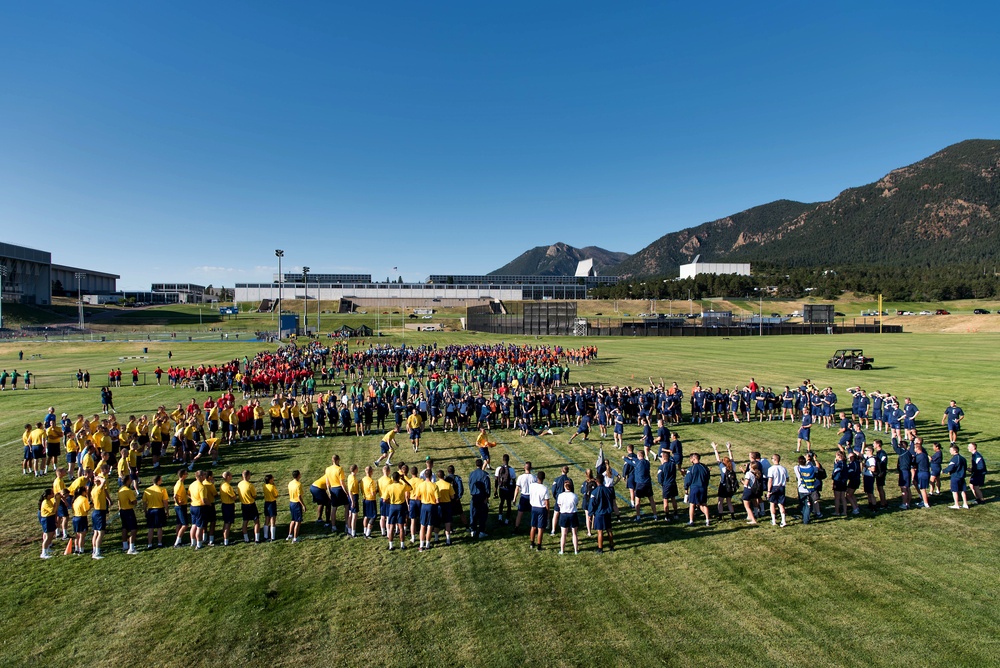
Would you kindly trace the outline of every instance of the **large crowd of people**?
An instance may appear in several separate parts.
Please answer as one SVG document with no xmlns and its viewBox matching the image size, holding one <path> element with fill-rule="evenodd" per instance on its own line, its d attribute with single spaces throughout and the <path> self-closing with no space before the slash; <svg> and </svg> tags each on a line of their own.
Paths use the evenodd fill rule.
<svg viewBox="0 0 1000 668">
<path fill-rule="evenodd" d="M 663 520 L 676 520 L 679 500 L 688 505 L 687 524 L 694 525 L 696 516 L 735 519 L 739 511 L 750 525 L 769 517 L 775 526 L 788 524 L 787 498 L 796 500 L 803 525 L 823 515 L 823 487 L 832 487 L 834 516 L 860 515 L 859 488 L 871 514 L 888 507 L 889 455 L 895 455 L 901 508 L 928 508 L 947 474 L 956 510 L 981 501 L 987 464 L 974 443 L 967 444 L 970 460 L 963 457 L 957 440 L 965 413 L 952 401 L 941 418 L 949 433 L 947 464 L 941 443 L 925 444 L 917 432 L 918 408 L 909 398 L 849 387 L 851 409 L 838 410 L 836 392 L 808 382 L 775 392 L 753 381 L 734 389 L 693 386 L 686 400 L 677 383 L 653 382 L 644 387 L 569 384 L 572 367 L 597 359 L 596 347 L 569 350 L 550 346 L 479 345 L 438 347 L 313 345 L 289 346 L 225 364 L 163 370 L 171 386 L 211 377 L 222 391 L 120 421 L 114 411 L 74 418 L 51 407 L 41 422 L 25 425 L 22 474 L 56 478 L 37 503 L 46 559 L 55 539 L 71 540 L 65 552 L 82 553 L 89 532 L 92 556 L 99 558 L 112 507 L 117 507 L 124 552 L 137 553 L 138 511 L 144 516 L 148 550 L 162 546 L 167 510 L 174 508 L 174 545 L 215 546 L 221 509 L 221 545 L 278 539 L 278 499 L 287 495 L 271 472 L 262 479 L 259 493 L 251 471 L 215 477 L 221 446 L 252 440 L 380 434 L 378 458 L 370 465 L 341 464 L 338 457 L 305 491 L 297 470 L 287 480 L 288 522 L 280 530 L 287 540 L 297 541 L 310 501 L 324 529 L 360 537 L 380 536 L 404 550 L 406 533 L 418 550 L 430 549 L 443 533 L 446 546 L 458 532 L 477 540 L 486 536 L 490 498 L 497 499 L 496 522 L 519 529 L 527 515 L 531 547 L 540 550 L 544 533 L 561 530 L 560 552 L 579 549 L 578 517 L 599 551 L 614 548 L 612 523 L 621 519 L 619 499 L 640 522 L 645 504 L 653 521 L 661 519 L 653 496 L 660 496 Z M 490 456 L 501 430 L 517 431 L 523 438 L 555 435 L 554 429 L 566 429 L 570 440 L 595 438 L 625 452 L 617 465 L 602 454 L 577 487 L 567 466 L 551 484 L 527 462 L 519 474 L 511 468 L 508 454 L 494 467 Z M 794 424 L 798 454 L 790 470 L 780 457 L 751 452 L 739 463 L 729 443 L 724 453 L 713 442 L 714 466 L 708 467 L 698 452 L 685 457 L 677 425 L 789 421 Z M 405 433 L 417 462 L 425 431 L 475 432 L 479 458 L 464 479 L 452 466 L 437 468 L 429 457 L 421 468 L 397 461 L 396 436 Z M 813 428 L 837 430 L 837 452 L 826 467 L 812 449 Z M 637 443 L 624 442 L 626 423 L 642 431 Z M 162 470 L 169 467 L 172 486 L 164 484 Z M 236 532 L 236 503 L 240 504 L 241 529 Z M 468 490 L 469 514 L 462 508 Z M 256 504 L 263 500 L 263 523 Z"/>
</svg>

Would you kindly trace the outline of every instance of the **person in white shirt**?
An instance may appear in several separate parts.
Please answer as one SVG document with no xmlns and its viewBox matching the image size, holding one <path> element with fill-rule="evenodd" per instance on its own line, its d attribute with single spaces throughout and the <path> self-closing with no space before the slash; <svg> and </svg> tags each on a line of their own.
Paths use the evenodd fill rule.
<svg viewBox="0 0 1000 668">
<path fill-rule="evenodd" d="M 529 483 L 529 501 L 531 508 L 531 517 L 529 539 L 531 548 L 537 548 L 538 551 L 542 551 L 542 541 L 548 522 L 548 513 L 551 497 L 548 487 L 544 484 L 545 476 L 544 470 L 537 473 L 537 481 Z M 536 547 L 534 540 L 536 533 L 538 538 Z"/>
<path fill-rule="evenodd" d="M 786 524 L 785 495 L 785 489 L 788 479 L 788 473 L 786 468 L 780 464 L 780 455 L 774 454 L 771 459 L 772 465 L 768 468 L 767 475 L 769 501 L 772 525 L 776 525 L 776 510 L 780 510 L 781 522 L 780 526 L 785 528 Z"/>
<path fill-rule="evenodd" d="M 524 473 L 518 476 L 515 482 L 515 485 L 519 494 L 519 504 L 514 527 L 515 533 L 518 529 L 521 521 L 525 512 L 531 512 L 532 507 L 530 501 L 530 485 L 537 482 L 537 478 L 531 471 L 532 465 L 530 461 L 526 461 L 524 465 Z"/>
<path fill-rule="evenodd" d="M 573 483 L 568 478 L 564 483 L 564 490 L 557 496 L 556 500 L 559 516 L 559 525 L 561 529 L 560 549 L 559 554 L 564 554 L 567 535 L 568 530 L 572 532 L 572 541 L 574 549 L 574 554 L 578 554 L 578 521 L 577 514 L 578 498 L 573 489 Z"/>
</svg>

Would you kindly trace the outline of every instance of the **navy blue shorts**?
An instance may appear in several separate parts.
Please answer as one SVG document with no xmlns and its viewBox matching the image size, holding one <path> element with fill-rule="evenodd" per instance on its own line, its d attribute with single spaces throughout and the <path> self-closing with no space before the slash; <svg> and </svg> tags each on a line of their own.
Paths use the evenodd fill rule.
<svg viewBox="0 0 1000 668">
<path fill-rule="evenodd" d="M 570 513 L 560 514 L 559 519 L 559 528 L 572 529 L 578 528 L 578 516 L 576 512 Z"/>
<path fill-rule="evenodd" d="M 289 505 L 289 510 L 291 517 L 290 522 L 303 522 L 303 517 L 302 504 L 297 502 L 290 502 Z"/>
<path fill-rule="evenodd" d="M 918 470 L 916 477 L 916 484 L 917 488 L 922 490 L 929 488 L 929 484 L 930 474 L 927 472 L 919 472 Z"/>
<path fill-rule="evenodd" d="M 863 476 L 863 488 L 865 493 L 868 494 L 873 493 L 875 488 L 875 480 L 874 476 Z"/>
<path fill-rule="evenodd" d="M 245 521 L 251 522 L 259 519 L 259 511 L 256 504 L 241 504 L 241 509 L 242 519 Z"/>
<path fill-rule="evenodd" d="M 266 518 L 273 517 L 277 516 L 277 501 L 264 501 L 264 515 Z"/>
<path fill-rule="evenodd" d="M 966 482 L 964 478 L 956 478 L 952 477 L 950 483 L 950 490 L 953 492 L 964 492 L 966 488 Z"/>
<path fill-rule="evenodd" d="M 898 486 L 907 488 L 912 486 L 912 479 L 910 471 L 900 470 L 898 474 Z"/>
<path fill-rule="evenodd" d="M 370 520 L 374 519 L 377 515 L 377 505 L 376 501 L 372 500 L 363 500 L 363 514 L 364 518 Z"/>
<path fill-rule="evenodd" d="M 650 484 L 643 484 L 635 489 L 635 496 L 640 499 L 651 498 L 653 495 L 652 488 Z"/>
<path fill-rule="evenodd" d="M 389 504 L 388 509 L 387 520 L 389 524 L 403 524 L 404 520 L 403 515 L 403 504 Z"/>
<path fill-rule="evenodd" d="M 422 504 L 420 510 L 420 526 L 432 526 L 436 523 L 437 509 L 437 505 L 433 504 Z"/>
<path fill-rule="evenodd" d="M 331 489 L 331 505 L 336 508 L 336 507 L 349 505 L 349 501 L 343 489 L 339 487 Z"/>
<path fill-rule="evenodd" d="M 60 456 L 61 451 L 60 447 L 60 443 L 56 442 L 57 443 L 49 443 L 46 450 L 46 455 L 49 457 L 56 457 Z"/>
<path fill-rule="evenodd" d="M 32 446 L 32 457 L 35 459 L 44 459 L 45 455 L 45 447 L 41 445 Z"/>
<path fill-rule="evenodd" d="M 798 439 L 809 441 L 810 439 L 810 428 L 800 428 L 798 432 Z"/>
<path fill-rule="evenodd" d="M 678 495 L 678 488 L 675 482 L 661 488 L 663 493 L 663 498 L 666 500 L 671 500 L 675 499 Z"/>
<path fill-rule="evenodd" d="M 414 499 L 410 499 L 408 509 L 410 518 L 413 519 L 419 520 L 421 514 L 422 506 L 421 501 Z"/>
<path fill-rule="evenodd" d="M 59 501 L 57 504 L 57 517 L 61 518 L 69 516 L 69 509 L 65 502 Z"/>
<path fill-rule="evenodd" d="M 30 460 L 34 459 L 32 447 L 26 444 L 23 449 L 23 460 Z"/>
<path fill-rule="evenodd" d="M 974 486 L 979 487 L 984 486 L 985 482 L 985 473 L 973 472 L 970 476 L 969 483 Z"/>
<path fill-rule="evenodd" d="M 607 530 L 610 528 L 611 520 L 611 514 L 602 513 L 593 515 L 593 530 Z"/>
<path fill-rule="evenodd" d="M 530 497 L 526 495 L 520 495 L 519 499 L 518 508 L 518 512 L 531 512 L 532 508 L 530 501 Z"/>
<path fill-rule="evenodd" d="M 699 487 L 700 488 L 690 488 L 688 491 L 688 503 L 692 505 L 705 505 L 707 502 L 707 490 Z"/>
<path fill-rule="evenodd" d="M 91 516 L 94 531 L 105 531 L 107 520 L 107 510 L 92 510 L 92 518 Z"/>
<path fill-rule="evenodd" d="M 350 494 L 350 511 L 356 513 L 360 507 L 359 502 L 359 494 Z"/>
<path fill-rule="evenodd" d="M 223 522 L 227 524 L 233 524 L 235 521 L 235 504 L 221 504 L 221 507 Z"/>
<path fill-rule="evenodd" d="M 56 523 L 56 516 L 50 516 L 48 517 L 40 517 L 40 522 L 42 529 L 43 533 L 51 533 L 55 531 Z"/>
<path fill-rule="evenodd" d="M 119 514 L 124 531 L 130 531 L 137 530 L 138 527 L 137 520 L 134 509 L 130 510 L 121 510 Z"/>
<path fill-rule="evenodd" d="M 388 517 L 388 507 L 389 505 L 385 499 L 379 499 L 379 515 L 382 517 Z"/>
<path fill-rule="evenodd" d="M 66 452 L 66 462 L 71 465 L 75 465 L 77 461 L 78 453 L 76 452 Z"/>
<path fill-rule="evenodd" d="M 438 522 L 444 524 L 451 523 L 453 518 L 453 507 L 451 503 L 441 503 L 438 507 Z"/>
<path fill-rule="evenodd" d="M 784 505 L 786 501 L 785 487 L 775 487 L 769 492 L 768 497 L 769 503 L 780 505 Z"/>
<path fill-rule="evenodd" d="M 148 510 L 146 516 L 147 524 L 147 528 L 152 529 L 159 529 L 165 527 L 166 523 L 166 513 L 164 508 L 153 508 Z"/>
<path fill-rule="evenodd" d="M 188 506 L 178 505 L 174 507 L 175 513 L 175 518 L 178 526 L 188 526 L 190 523 L 188 510 Z"/>
<path fill-rule="evenodd" d="M 312 484 L 309 489 L 314 503 L 320 506 L 324 507 L 328 505 L 330 500 L 329 497 L 324 490 Z"/>
<path fill-rule="evenodd" d="M 73 527 L 75 533 L 82 533 L 86 532 L 89 528 L 87 519 L 84 515 L 83 517 L 73 517 L 72 523 Z"/>
<path fill-rule="evenodd" d="M 532 507 L 530 527 L 534 528 L 545 529 L 547 526 L 547 510 L 544 508 L 540 508 Z"/>
<path fill-rule="evenodd" d="M 412 429 L 408 431 L 408 435 L 410 440 L 416 440 L 420 438 L 421 434 L 421 429 Z"/>
<path fill-rule="evenodd" d="M 202 506 L 192 506 L 190 509 L 190 520 L 193 525 L 200 528 L 204 528 L 206 524 Z"/>
<path fill-rule="evenodd" d="M 390 447 L 389 443 L 385 441 L 381 441 L 380 444 L 380 450 L 382 454 L 386 454 L 390 451 Z"/>
</svg>

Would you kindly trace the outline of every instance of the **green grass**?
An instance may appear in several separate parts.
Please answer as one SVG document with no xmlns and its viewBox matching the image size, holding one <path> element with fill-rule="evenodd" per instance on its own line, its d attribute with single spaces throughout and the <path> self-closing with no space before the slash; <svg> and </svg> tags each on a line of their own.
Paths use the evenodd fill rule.
<svg viewBox="0 0 1000 668">
<path fill-rule="evenodd" d="M 805 528 L 797 522 L 783 530 L 725 520 L 709 529 L 632 523 L 617 528 L 618 551 L 598 557 L 585 537 L 581 556 L 558 556 L 554 541 L 542 554 L 528 552 L 525 539 L 493 526 L 489 540 L 473 543 L 460 531 L 456 545 L 419 555 L 415 550 L 388 553 L 382 540 L 348 540 L 321 535 L 310 525 L 303 543 L 155 552 L 127 558 L 116 552 L 119 524 L 113 521 L 101 563 L 79 556 L 40 561 L 36 501 L 50 477 L 41 482 L 18 474 L 21 426 L 41 419 L 50 404 L 60 412 L 92 414 L 99 406 L 98 389 L 45 388 L 0 395 L 0 554 L 9 567 L 0 587 L 0 665 L 63 661 L 71 664 L 190 663 L 309 665 L 319 658 L 343 664 L 416 665 L 990 665 L 996 662 L 999 625 L 990 593 L 1000 586 L 998 507 L 995 503 L 960 512 L 948 510 L 943 496 L 932 509 L 842 520 L 825 518 Z M 599 361 L 572 371 L 571 381 L 645 384 L 648 375 L 689 388 L 695 380 L 714 386 L 756 381 L 777 387 L 808 379 L 840 390 L 855 384 L 912 397 L 921 409 L 921 432 L 933 441 L 947 438 L 938 422 L 948 399 L 955 398 L 968 413 L 966 437 L 978 440 L 989 463 L 1000 457 L 992 405 L 986 402 L 1000 357 L 1000 335 L 909 335 L 678 339 L 587 339 L 600 348 Z M 223 467 L 275 473 L 283 490 L 293 468 L 301 469 L 306 483 L 318 477 L 333 451 L 363 466 L 376 455 L 378 436 L 260 442 L 223 448 Z M 15 353 L 43 354 L 28 367 L 42 377 L 64 378 L 78 367 L 90 368 L 96 382 L 122 356 L 138 354 L 141 343 L 0 344 L 0 367 L 22 369 Z M 709 442 L 731 440 L 740 458 L 750 449 L 791 455 L 796 429 L 788 423 L 733 425 L 680 426 L 686 452 L 710 452 Z M 496 452 L 531 461 L 552 475 L 568 460 L 577 483 L 596 457 L 598 443 L 567 442 L 566 434 L 529 440 L 501 431 Z M 150 343 L 149 370 L 172 350 L 175 364 L 220 361 L 260 350 L 260 343 Z M 189 401 L 191 392 L 147 385 L 115 391 L 120 415 L 152 411 L 158 405 Z M 434 433 L 422 440 L 423 450 L 467 476 L 475 455 L 459 435 Z M 823 368 L 835 348 L 855 346 L 876 358 L 876 370 L 862 373 Z M 407 335 L 407 343 L 494 340 L 482 334 Z M 813 443 L 829 466 L 836 439 L 833 432 L 818 428 Z M 548 343 L 579 346 L 580 339 L 546 339 Z M 287 525 L 287 506 L 282 502 L 279 523 Z M 635 443 L 639 432 L 633 425 L 625 437 Z M 988 478 L 987 497 L 996 496 L 996 485 Z"/>
</svg>

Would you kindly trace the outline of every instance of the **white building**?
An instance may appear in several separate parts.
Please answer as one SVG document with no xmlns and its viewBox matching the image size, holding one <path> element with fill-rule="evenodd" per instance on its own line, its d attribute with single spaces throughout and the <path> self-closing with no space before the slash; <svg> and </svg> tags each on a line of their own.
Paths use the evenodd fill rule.
<svg viewBox="0 0 1000 668">
<path fill-rule="evenodd" d="M 680 279 L 693 278 L 700 274 L 712 274 L 716 275 L 731 274 L 746 276 L 751 275 L 751 265 L 748 263 L 705 263 L 699 262 L 700 254 L 689 264 L 680 265 Z"/>
</svg>

